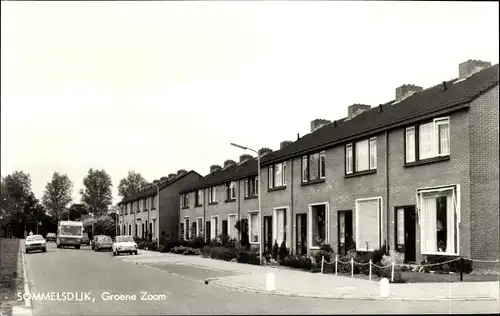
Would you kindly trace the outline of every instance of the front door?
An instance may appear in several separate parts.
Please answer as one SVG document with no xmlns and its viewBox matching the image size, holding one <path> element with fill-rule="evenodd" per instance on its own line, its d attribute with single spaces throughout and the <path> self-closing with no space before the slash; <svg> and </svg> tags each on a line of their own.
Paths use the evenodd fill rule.
<svg viewBox="0 0 500 316">
<path fill-rule="evenodd" d="M 405 262 L 415 262 L 416 258 L 416 221 L 415 206 L 407 206 L 405 207 L 400 207 L 396 208 L 396 247 L 397 251 L 403 253 Z"/>
<path fill-rule="evenodd" d="M 272 216 L 264 216 L 263 221 L 264 219 L 264 251 L 271 254 L 273 245 L 272 242 Z"/>
<path fill-rule="evenodd" d="M 307 253 L 307 214 L 305 213 L 303 214 L 297 214 L 296 217 L 296 237 L 297 235 L 296 244 L 296 250 L 298 255 L 306 255 Z"/>
<path fill-rule="evenodd" d="M 344 255 L 349 251 L 353 244 L 353 227 L 352 214 L 352 210 L 347 210 L 343 211 L 338 211 L 338 244 L 339 254 Z"/>
<path fill-rule="evenodd" d="M 210 221 L 206 221 L 205 235 L 205 239 L 208 244 L 211 240 L 210 238 L 211 234 L 211 223 Z"/>
</svg>

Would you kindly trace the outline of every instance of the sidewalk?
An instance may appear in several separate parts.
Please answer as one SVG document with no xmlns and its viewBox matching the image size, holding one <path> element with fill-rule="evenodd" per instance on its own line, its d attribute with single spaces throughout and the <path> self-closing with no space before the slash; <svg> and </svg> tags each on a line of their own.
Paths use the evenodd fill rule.
<svg viewBox="0 0 500 316">
<path fill-rule="evenodd" d="M 499 300 L 499 282 L 414 283 L 400 284 L 390 284 L 390 298 L 380 298 L 380 282 L 327 274 L 313 273 L 267 266 L 263 267 L 246 264 L 229 262 L 195 256 L 187 256 L 168 253 L 163 253 L 141 250 L 139 256 L 132 256 L 120 257 L 123 261 L 141 264 L 154 263 L 174 263 L 193 266 L 201 268 L 237 273 L 236 275 L 209 280 L 209 284 L 241 291 L 245 291 L 278 295 L 338 299 L 400 300 L 426 301 L 447 300 Z M 275 290 L 271 292 L 266 291 L 266 275 L 271 272 L 275 273 Z"/>
</svg>

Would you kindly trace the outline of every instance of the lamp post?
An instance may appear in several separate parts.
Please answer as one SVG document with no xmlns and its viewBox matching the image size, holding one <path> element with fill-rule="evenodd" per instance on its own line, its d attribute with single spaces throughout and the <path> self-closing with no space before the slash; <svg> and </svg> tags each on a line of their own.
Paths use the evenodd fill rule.
<svg viewBox="0 0 500 316">
<path fill-rule="evenodd" d="M 263 237 L 262 239 L 263 231 L 262 227 L 263 225 L 262 217 L 261 204 L 261 182 L 260 157 L 259 152 L 253 149 L 240 145 L 234 143 L 230 143 L 231 145 L 244 150 L 249 150 L 255 153 L 256 153 L 257 157 L 258 189 L 258 201 L 259 223 L 259 249 L 260 265 L 263 265 Z"/>
<path fill-rule="evenodd" d="M 153 181 L 153 185 L 155 185 L 157 190 L 157 215 L 158 223 L 159 224 L 160 206 L 159 191 L 159 186 L 155 183 Z M 160 246 L 159 241 L 159 237 L 160 236 L 156 236 L 157 241 L 157 248 L 158 250 Z M 156 235 L 158 235 L 159 227 L 159 225 L 158 225 L 158 230 L 156 230 L 156 228 L 157 227 L 152 228 L 155 229 L 156 231 Z M 150 222 L 149 214 L 149 210 L 148 213 L 148 222 Z M 156 220 L 155 223 L 156 225 Z"/>
</svg>

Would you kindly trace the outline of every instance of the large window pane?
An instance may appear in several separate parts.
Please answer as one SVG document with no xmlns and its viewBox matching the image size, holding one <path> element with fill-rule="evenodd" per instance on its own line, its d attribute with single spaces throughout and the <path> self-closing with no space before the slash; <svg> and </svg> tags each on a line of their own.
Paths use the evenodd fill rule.
<svg viewBox="0 0 500 316">
<path fill-rule="evenodd" d="M 353 149 L 351 144 L 346 146 L 346 173 L 349 174 L 353 172 Z"/>
<path fill-rule="evenodd" d="M 414 162 L 416 158 L 415 155 L 415 127 L 411 127 L 406 129 L 406 145 L 405 143 L 406 149 L 406 161 L 407 163 L 412 162 Z"/>
<path fill-rule="evenodd" d="M 311 207 L 311 217 L 312 239 L 312 247 L 318 247 L 326 241 L 326 205 L 319 205 Z"/>
<path fill-rule="evenodd" d="M 447 123 L 440 123 L 437 125 L 438 129 L 438 137 L 439 151 L 439 155 L 448 155 L 450 152 L 450 141 L 449 128 L 449 124 Z"/>
<path fill-rule="evenodd" d="M 321 152 L 320 155 L 320 178 L 325 178 L 326 174 L 326 152 Z"/>
<path fill-rule="evenodd" d="M 274 167 L 274 181 L 275 187 L 280 187 L 283 185 L 282 180 L 282 165 L 280 164 L 276 164 Z"/>
<path fill-rule="evenodd" d="M 430 158 L 434 156 L 434 151 L 433 124 L 432 122 L 426 124 L 420 125 L 419 130 L 419 159 L 425 159 Z"/>
<path fill-rule="evenodd" d="M 259 224 L 259 220 L 258 213 L 251 213 L 250 216 L 249 226 L 250 234 L 250 241 L 253 242 L 259 242 L 259 229 L 260 225 Z"/>
<path fill-rule="evenodd" d="M 368 170 L 369 168 L 369 143 L 368 139 L 363 141 L 358 142 L 355 144 L 356 160 L 356 167 L 355 171 L 359 171 Z"/>
<path fill-rule="evenodd" d="M 377 168 L 377 145 L 376 140 L 375 138 L 370 140 L 370 169 L 372 169 L 372 170 Z"/>
<path fill-rule="evenodd" d="M 274 180 L 273 182 L 274 174 L 273 168 L 271 165 L 268 169 L 268 186 L 269 188 L 273 188 L 274 186 Z"/>
<path fill-rule="evenodd" d="M 358 226 L 356 227 L 357 235 L 356 245 L 358 251 L 370 251 L 380 249 L 379 235 L 380 231 L 379 214 L 380 211 L 379 206 L 379 199 L 369 200 L 357 201 L 356 215 Z"/>
<path fill-rule="evenodd" d="M 308 160 L 307 156 L 303 156 L 302 161 L 302 180 L 303 182 L 307 182 L 308 180 Z"/>
<path fill-rule="evenodd" d="M 318 180 L 319 178 L 319 153 L 314 154 L 309 156 L 310 157 L 309 162 L 310 162 L 309 169 L 309 176 L 310 180 Z"/>
</svg>

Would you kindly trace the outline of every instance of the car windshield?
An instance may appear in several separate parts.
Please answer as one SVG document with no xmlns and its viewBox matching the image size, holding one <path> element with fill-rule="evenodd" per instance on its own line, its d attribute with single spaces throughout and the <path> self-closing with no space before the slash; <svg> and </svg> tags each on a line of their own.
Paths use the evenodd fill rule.
<svg viewBox="0 0 500 316">
<path fill-rule="evenodd" d="M 29 236 L 25 239 L 28 241 L 40 241 L 44 240 L 43 236 L 39 235 L 31 235 L 33 236 Z"/>
<path fill-rule="evenodd" d="M 98 238 L 99 241 L 106 242 L 110 242 L 112 241 L 110 237 L 108 236 L 102 236 Z"/>
<path fill-rule="evenodd" d="M 133 242 L 133 238 L 130 236 L 120 236 L 116 237 L 116 242 Z"/>
<path fill-rule="evenodd" d="M 61 228 L 61 235 L 78 236 L 82 234 L 82 227 L 80 226 L 74 226 L 66 225 L 62 225 Z"/>
</svg>

